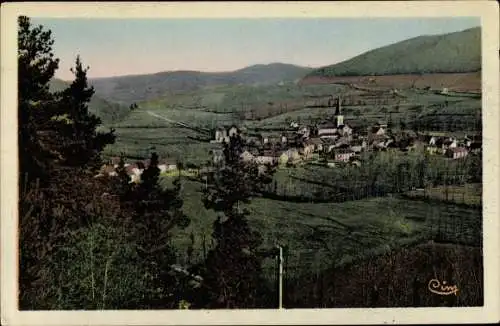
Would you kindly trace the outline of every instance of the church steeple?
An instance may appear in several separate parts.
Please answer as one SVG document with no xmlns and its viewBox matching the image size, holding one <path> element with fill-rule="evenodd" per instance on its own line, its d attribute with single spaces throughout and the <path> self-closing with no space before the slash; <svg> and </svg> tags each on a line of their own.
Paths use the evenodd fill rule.
<svg viewBox="0 0 500 326">
<path fill-rule="evenodd" d="M 336 104 L 335 118 L 337 123 L 337 127 L 341 126 L 344 124 L 343 120 L 343 116 L 341 110 L 341 100 L 340 95 L 337 99 Z"/>
<path fill-rule="evenodd" d="M 337 116 L 341 115 L 341 101 L 340 97 L 341 96 L 337 97 L 336 103 L 336 107 L 335 116 Z"/>
</svg>

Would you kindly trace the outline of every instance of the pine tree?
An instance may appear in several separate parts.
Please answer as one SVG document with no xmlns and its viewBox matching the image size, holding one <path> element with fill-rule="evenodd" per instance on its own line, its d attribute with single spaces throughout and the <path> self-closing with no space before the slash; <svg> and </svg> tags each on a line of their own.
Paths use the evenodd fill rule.
<svg viewBox="0 0 500 326">
<path fill-rule="evenodd" d="M 33 27 L 28 17 L 22 16 L 18 18 L 19 29 L 18 34 L 18 136 L 20 171 L 20 190 L 22 191 L 26 181 L 32 181 L 38 179 L 43 182 L 47 180 L 51 162 L 55 155 L 46 143 L 57 130 L 54 126 L 53 116 L 58 114 L 54 105 L 54 99 L 49 90 L 49 83 L 58 67 L 59 59 L 54 58 L 52 47 L 54 42 L 50 30 L 44 30 L 42 26 Z"/>
<path fill-rule="evenodd" d="M 181 181 L 179 176 L 173 183 L 174 187 L 170 189 L 163 189 L 159 183 L 160 171 L 158 167 L 158 155 L 154 152 L 151 157 L 149 166 L 145 169 L 141 176 L 141 182 L 137 184 L 128 184 L 129 188 L 122 200 L 125 206 L 132 211 L 134 223 L 134 236 L 137 240 L 139 259 L 135 262 L 144 270 L 146 277 L 145 281 L 148 290 L 140 308 L 170 308 L 177 304 L 175 296 L 177 284 L 175 278 L 170 273 L 171 265 L 175 263 L 175 257 L 171 242 L 171 232 L 175 227 L 186 228 L 191 220 L 182 212 L 183 201 L 181 197 Z"/>
<path fill-rule="evenodd" d="M 261 266 L 262 258 L 256 253 L 262 241 L 260 234 L 251 229 L 247 219 L 249 212 L 241 207 L 263 190 L 264 186 L 272 181 L 273 167 L 269 166 L 267 173 L 262 173 L 256 164 L 243 162 L 240 156 L 243 151 L 243 142 L 240 135 L 235 135 L 224 146 L 225 163 L 217 172 L 213 183 L 209 185 L 205 192 L 204 203 L 206 207 L 222 213 L 214 223 L 213 237 L 216 241 L 216 247 L 208 254 L 203 275 L 204 281 L 204 293 L 205 305 L 211 308 L 248 308 L 257 307 L 261 304 L 263 285 Z"/>
<path fill-rule="evenodd" d="M 97 127 L 101 124 L 101 120 L 93 114 L 88 111 L 88 105 L 95 91 L 93 87 L 89 87 L 87 79 L 87 75 L 88 67 L 84 68 L 79 56 L 77 56 L 75 66 L 71 70 L 75 77 L 71 85 L 63 91 L 57 94 L 61 105 L 67 113 L 67 122 L 61 128 L 60 140 L 62 145 L 61 151 L 64 157 L 64 164 L 71 166 L 79 166 L 84 167 L 88 165 L 95 166 L 100 163 L 100 154 L 106 145 L 114 143 L 115 139 L 114 130 L 107 132 L 100 132 L 96 131 Z"/>
</svg>

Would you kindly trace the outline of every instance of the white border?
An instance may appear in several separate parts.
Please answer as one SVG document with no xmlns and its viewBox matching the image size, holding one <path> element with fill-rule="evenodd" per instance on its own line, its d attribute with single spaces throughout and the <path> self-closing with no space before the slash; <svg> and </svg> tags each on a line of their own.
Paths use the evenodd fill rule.
<svg viewBox="0 0 500 326">
<path fill-rule="evenodd" d="M 499 182 L 496 178 L 499 174 L 499 72 L 498 5 L 493 1 L 414 1 L 408 2 L 398 1 L 374 2 L 249 2 L 146 3 L 50 2 L 3 3 L 1 15 L 1 174 L 1 202 L 1 323 L 7 325 L 51 325 L 104 324 L 108 325 L 137 324 L 143 325 L 162 324 L 190 325 L 263 324 L 328 324 L 421 323 L 475 323 L 498 322 L 500 318 L 499 291 L 499 213 L 498 206 Z M 36 17 L 148 18 L 247 18 L 270 17 L 431 17 L 475 16 L 481 17 L 483 66 L 482 71 L 483 88 L 484 202 L 484 292 L 485 306 L 478 308 L 319 309 L 265 310 L 156 311 L 53 312 L 18 312 L 17 307 L 17 141 L 16 133 L 17 73 L 17 22 L 16 17 L 21 14 Z"/>
</svg>

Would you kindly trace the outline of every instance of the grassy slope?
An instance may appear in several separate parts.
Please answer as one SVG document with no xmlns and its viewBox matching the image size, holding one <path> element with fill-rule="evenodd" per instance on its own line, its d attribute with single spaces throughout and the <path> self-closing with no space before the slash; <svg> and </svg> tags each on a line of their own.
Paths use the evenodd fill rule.
<svg viewBox="0 0 500 326">
<path fill-rule="evenodd" d="M 440 73 L 471 72 L 481 70 L 481 49 L 480 28 L 473 28 L 467 30 L 443 35 L 421 36 L 369 51 L 346 61 L 336 64 L 320 68 L 310 73 L 309 76 L 357 76 L 426 73 Z"/>
<path fill-rule="evenodd" d="M 251 213 L 249 218 L 252 224 L 262 235 L 264 239 L 263 247 L 273 246 L 277 241 L 289 247 L 288 267 L 300 265 L 305 268 L 324 268 L 334 264 L 343 265 L 363 256 L 398 247 L 403 244 L 413 243 L 430 238 L 437 230 L 439 220 L 449 228 L 445 231 L 466 241 L 474 240 L 480 231 L 481 211 L 477 209 L 387 197 L 374 198 L 340 203 L 296 203 L 260 198 L 254 199 L 248 207 Z M 189 233 L 195 234 L 195 252 L 198 257 L 202 257 L 203 235 L 207 238 L 206 243 L 210 247 L 212 227 L 216 214 L 212 211 L 206 210 L 201 203 L 201 191 L 204 184 L 194 181 L 184 181 L 184 211 L 191 219 L 191 225 L 185 230 L 174 232 L 174 243 L 182 254 L 189 244 Z M 348 231 L 337 222 L 348 226 Z M 163 180 L 168 186 L 168 178 Z"/>
</svg>

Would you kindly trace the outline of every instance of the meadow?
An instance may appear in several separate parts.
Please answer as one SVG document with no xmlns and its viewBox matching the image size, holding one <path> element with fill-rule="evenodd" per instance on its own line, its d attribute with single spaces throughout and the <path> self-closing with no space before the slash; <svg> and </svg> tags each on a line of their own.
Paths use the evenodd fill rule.
<svg viewBox="0 0 500 326">
<path fill-rule="evenodd" d="M 322 270 L 330 266 L 341 266 L 362 259 L 363 257 L 390 251 L 400 247 L 418 243 L 441 236 L 443 240 L 475 245 L 481 234 L 481 210 L 477 208 L 407 199 L 396 196 L 385 196 L 337 203 L 300 203 L 262 198 L 255 198 L 250 205 L 245 206 L 250 212 L 249 221 L 261 234 L 263 239 L 262 248 L 272 248 L 278 243 L 287 248 L 287 266 L 293 269 L 314 269 Z M 212 246 L 211 239 L 212 226 L 217 214 L 204 208 L 201 200 L 204 183 L 185 179 L 183 185 L 184 211 L 191 219 L 191 225 L 187 229 L 173 233 L 173 244 L 179 251 L 179 262 L 184 263 L 201 259 L 208 249 Z M 194 254 L 190 261 L 184 253 L 191 244 L 190 235 L 194 235 Z M 270 260 L 265 268 L 274 269 L 274 263 Z M 165 187 L 169 184 L 169 180 L 164 180 Z"/>
</svg>

